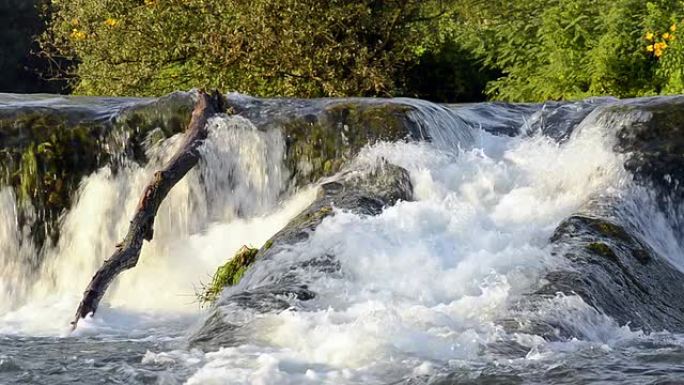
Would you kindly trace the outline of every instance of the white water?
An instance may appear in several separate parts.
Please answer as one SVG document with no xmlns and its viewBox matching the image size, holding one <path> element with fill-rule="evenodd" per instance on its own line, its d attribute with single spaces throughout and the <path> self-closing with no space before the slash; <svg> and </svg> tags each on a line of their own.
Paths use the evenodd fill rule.
<svg viewBox="0 0 684 385">
<path fill-rule="evenodd" d="M 144 246 L 138 266 L 122 275 L 108 292 L 101 309 L 102 317 L 109 317 L 115 323 L 121 321 L 122 325 L 100 325 L 108 332 L 127 331 L 136 320 L 129 312 L 139 312 L 141 321 L 160 319 L 179 313 L 197 312 L 198 306 L 195 295 L 201 284 L 209 282 L 216 267 L 224 263 L 244 244 L 259 246 L 313 200 L 314 190 L 305 190 L 279 205 L 278 196 L 284 190 L 287 176 L 282 164 L 284 145 L 280 134 L 275 131 L 267 133 L 259 132 L 246 119 L 232 118 L 214 118 L 210 123 L 210 135 L 199 171 L 193 170 L 174 188 L 160 208 L 155 225 L 154 240 Z M 14 223 L 3 222 L 0 228 L 0 245 L 3 258 L 0 262 L 0 334 L 14 333 L 47 335 L 64 332 L 82 292 L 92 275 L 125 234 L 131 214 L 150 175 L 172 155 L 181 137 L 177 136 L 149 149 L 150 163 L 145 169 L 131 163 L 115 177 L 108 167 L 83 180 L 76 205 L 64 219 L 59 244 L 48 252 L 41 270 L 32 276 L 21 266 L 21 259 L 35 255 L 29 239 L 20 235 Z M 14 198 L 7 189 L 0 192 L 0 217 L 14 219 Z"/>
<path fill-rule="evenodd" d="M 343 276 L 313 276 L 309 287 L 318 295 L 304 310 L 267 314 L 239 314 L 251 320 L 250 343 L 210 353 L 190 352 L 149 352 L 142 362 L 172 361 L 195 368 L 188 384 L 301 384 L 388 383 L 393 378 L 433 374 L 444 366 L 456 368 L 480 356 L 482 346 L 508 338 L 532 349 L 527 359 L 542 359 L 550 348 L 538 336 L 508 335 L 494 322 L 506 316 L 506 304 L 536 285 L 545 268 L 561 262 L 550 256 L 547 240 L 558 223 L 600 194 L 618 194 L 626 180 L 621 161 L 612 151 L 611 133 L 591 116 L 563 146 L 540 136 L 522 138 L 496 137 L 480 131 L 468 136 L 477 149 L 453 147 L 455 127 L 448 127 L 436 138 L 439 144 L 415 143 L 380 144 L 364 150 L 356 162 L 370 165 L 381 157 L 409 170 L 414 186 L 415 202 L 401 202 L 373 218 L 338 211 L 334 217 L 326 219 L 307 242 L 283 251 L 273 262 L 287 264 L 319 254 L 332 253 L 341 263 Z M 223 118 L 212 121 L 212 135 L 205 157 L 209 161 L 178 185 L 164 203 L 156 222 L 155 241 L 146 245 L 138 267 L 124 274 L 108 295 L 98 316 L 81 324 L 78 333 L 143 335 L 160 322 L 172 323 L 197 309 L 193 296 L 194 287 L 203 281 L 243 243 L 259 246 L 313 200 L 314 190 L 307 190 L 279 203 L 277 195 L 285 189 L 286 171 L 282 169 L 283 143 L 279 133 L 258 133 L 245 120 Z M 48 256 L 49 263 L 31 286 L 8 265 L 1 265 L 0 300 L 13 305 L 0 309 L 0 334 L 60 335 L 70 318 L 86 282 L 124 232 L 131 212 L 154 166 L 141 169 L 133 165 L 116 177 L 104 169 L 84 181 L 77 204 L 64 220 L 62 241 Z M 627 333 L 574 297 L 560 297 L 548 302 L 544 315 L 575 323 L 591 341 L 604 344 Z M 33 253 L 21 240 L 11 222 L 0 228 L 2 255 Z M 246 285 L 270 273 L 269 264 L 256 265 L 244 280 Z M 14 210 L 12 194 L 0 193 L 0 215 L 4 218 Z M 162 159 L 173 151 L 173 139 L 152 151 Z M 24 282 L 25 293 L 11 292 L 18 282 Z M 434 119 L 433 124 L 462 124 Z"/>
<path fill-rule="evenodd" d="M 204 366 L 189 380 L 189 384 L 303 384 L 386 383 L 409 376 L 432 374 L 444 365 L 458 367 L 460 363 L 478 357 L 483 346 L 508 337 L 532 348 L 531 358 L 538 357 L 543 341 L 538 336 L 508 335 L 494 322 L 505 316 L 507 302 L 536 285 L 543 268 L 561 262 L 551 258 L 546 244 L 557 224 L 599 194 L 616 194 L 626 177 L 605 129 L 590 118 L 563 147 L 544 137 L 520 138 L 494 137 L 484 133 L 480 137 L 480 149 L 443 151 L 430 144 L 380 144 L 361 153 L 357 162 L 369 164 L 382 157 L 409 170 L 414 184 L 416 202 L 402 202 L 373 218 L 341 212 L 321 224 L 309 241 L 281 254 L 272 264 L 290 265 L 295 261 L 329 253 L 341 261 L 343 277 L 326 276 L 314 277 L 309 287 L 319 295 L 309 306 L 312 310 L 260 315 L 252 321 L 254 345 L 231 347 L 207 354 Z M 549 302 L 546 316 L 573 323 L 600 344 L 628 334 L 575 297 L 561 297 Z M 268 264 L 256 265 L 249 278 L 256 283 L 271 272 Z"/>
</svg>

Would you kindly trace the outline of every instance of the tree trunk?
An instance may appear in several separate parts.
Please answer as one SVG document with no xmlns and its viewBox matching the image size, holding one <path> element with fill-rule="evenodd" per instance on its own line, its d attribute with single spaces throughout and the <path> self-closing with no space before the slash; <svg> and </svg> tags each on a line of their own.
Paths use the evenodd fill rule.
<svg viewBox="0 0 684 385">
<path fill-rule="evenodd" d="M 85 291 L 72 324 L 74 330 L 79 320 L 90 314 L 94 314 L 99 303 L 111 282 L 122 272 L 135 267 L 138 261 L 144 240 L 151 241 L 153 237 L 153 229 L 155 217 L 160 205 L 174 185 L 182 179 L 188 171 L 197 164 L 201 156 L 199 149 L 203 142 L 207 137 L 207 121 L 209 117 L 224 110 L 223 100 L 220 94 L 215 91 L 210 95 L 200 90 L 197 102 L 193 111 L 191 120 L 186 131 L 184 141 L 181 147 L 161 171 L 156 172 L 153 179 L 145 189 L 130 225 L 127 235 L 121 243 L 116 246 L 116 250 L 110 258 L 106 260 L 93 277 Z"/>
</svg>

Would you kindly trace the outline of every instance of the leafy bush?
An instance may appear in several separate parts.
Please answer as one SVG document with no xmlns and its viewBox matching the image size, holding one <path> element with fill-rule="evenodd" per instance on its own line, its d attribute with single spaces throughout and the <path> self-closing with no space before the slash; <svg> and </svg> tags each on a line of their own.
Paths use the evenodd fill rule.
<svg viewBox="0 0 684 385">
<path fill-rule="evenodd" d="M 203 0 L 53 0 L 53 12 L 49 30 L 42 38 L 43 47 L 51 56 L 63 56 L 77 61 L 70 71 L 77 93 L 112 95 L 153 95 L 195 87 L 203 87 L 237 91 L 264 96 L 299 96 L 388 95 L 404 87 L 401 76 L 429 48 L 440 43 L 435 32 L 437 20 L 445 13 L 447 0 L 250 0 L 207 1 Z"/>
<path fill-rule="evenodd" d="M 48 31 L 41 40 L 48 55 L 74 60 L 75 64 L 68 73 L 78 93 L 114 95 L 149 95 L 196 87 L 206 87 L 240 91 L 261 96 L 339 96 L 402 95 L 422 97 L 438 101 L 477 101 L 486 93 L 489 98 L 514 101 L 534 101 L 582 98 L 597 95 L 627 97 L 684 92 L 684 43 L 677 37 L 684 26 L 684 1 L 675 0 L 356 0 L 212 0 L 52 0 L 53 13 Z"/>
<path fill-rule="evenodd" d="M 518 101 L 537 101 L 551 99 L 573 99 L 596 95 L 608 95 L 627 97 L 682 92 L 684 52 L 677 33 L 684 17 L 684 2 L 668 0 L 578 0 L 500 1 L 464 0 L 458 11 L 460 33 L 458 39 L 492 67 L 502 71 L 503 77 L 489 83 L 487 93 L 491 98 Z M 485 11 L 473 15 L 470 10 L 479 8 Z"/>
</svg>

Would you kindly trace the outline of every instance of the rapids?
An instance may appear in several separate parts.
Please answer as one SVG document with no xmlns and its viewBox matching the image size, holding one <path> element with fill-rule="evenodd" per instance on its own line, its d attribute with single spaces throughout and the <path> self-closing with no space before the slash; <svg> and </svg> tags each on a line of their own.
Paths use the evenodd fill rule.
<svg viewBox="0 0 684 385">
<path fill-rule="evenodd" d="M 682 292 L 684 264 L 678 175 L 670 174 L 668 184 L 651 181 L 645 149 L 628 148 L 630 128 L 660 122 L 654 106 L 682 103 L 677 99 L 622 101 L 607 99 L 540 105 L 488 104 L 441 106 L 418 100 L 260 100 L 241 95 L 228 95 L 237 115 L 212 117 L 201 163 L 172 190 L 157 215 L 154 241 L 145 244 L 138 267 L 123 273 L 106 295 L 100 310 L 70 334 L 68 325 L 85 285 L 126 229 L 131 214 L 150 175 L 173 154 L 181 134 L 158 136 L 159 130 L 118 131 L 116 139 L 126 147 L 136 132 L 145 132 L 141 157 L 121 150 L 77 181 L 69 204 L 56 221 L 59 236 L 35 238 L 36 224 L 47 220 L 40 202 L 22 200 L 10 177 L 0 191 L 0 384 L 415 384 L 674 383 L 684 376 L 684 307 L 652 299 Z M 294 242 L 276 240 L 268 256 L 252 265 L 238 285 L 226 289 L 215 307 L 201 309 L 195 296 L 211 275 L 243 245 L 261 247 L 317 199 L 321 184 L 339 179 L 347 170 L 370 170 L 385 162 L 408 171 L 413 195 L 372 215 L 337 207 L 302 239 Z M 16 111 L 50 110 L 113 121 L 131 108 L 159 108 L 153 100 L 0 96 L 0 111 L 11 122 Z M 303 117 L 312 142 L 324 140 L 316 135 L 317 124 L 328 124 L 344 137 L 338 154 L 326 154 L 338 168 L 314 157 L 293 159 L 291 148 L 300 145 L 288 124 Z M 402 121 L 406 132 L 397 138 L 367 134 L 362 119 L 348 118 L 356 109 L 373 108 L 380 102 L 401 107 L 373 119 Z M 306 299 L 274 289 L 274 279 L 290 276 L 314 295 Z M 245 293 L 257 297 L 275 294 L 284 307 L 243 302 Z M 608 222 L 584 230 L 564 225 L 577 216 Z M 619 290 L 634 307 L 614 308 L 608 305 Z M 654 262 L 630 263 L 633 243 Z M 0 132 L 0 150 L 8 152 L 14 142 Z M 337 103 L 349 103 L 346 114 L 331 113 Z M 327 261 L 331 266 L 312 268 L 312 261 Z M 220 317 L 219 334 L 210 320 Z M 650 270 L 668 273 L 653 278 Z M 632 295 L 631 286 L 645 289 Z"/>
</svg>

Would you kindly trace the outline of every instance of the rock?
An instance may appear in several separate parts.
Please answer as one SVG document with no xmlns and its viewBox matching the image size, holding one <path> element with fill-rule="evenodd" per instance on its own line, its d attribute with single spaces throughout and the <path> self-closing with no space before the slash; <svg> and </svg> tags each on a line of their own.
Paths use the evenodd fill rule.
<svg viewBox="0 0 684 385">
<path fill-rule="evenodd" d="M 633 120 L 618 125 L 616 151 L 627 154 L 628 158 L 625 164 L 626 169 L 632 172 L 638 183 L 652 185 L 664 197 L 671 197 L 679 201 L 684 197 L 684 96 L 639 99 L 623 103 L 607 109 L 606 113 L 612 113 L 618 117 L 622 115 L 630 114 L 634 116 Z"/>
<path fill-rule="evenodd" d="M 254 269 L 258 270 L 260 263 L 267 262 L 285 248 L 308 239 L 310 235 L 325 218 L 335 215 L 333 207 L 362 215 L 376 215 L 382 212 L 383 208 L 393 205 L 400 200 L 412 200 L 412 186 L 407 170 L 384 162 L 369 170 L 355 169 L 344 171 L 331 180 L 321 184 L 319 194 L 314 202 L 267 242 L 256 254 L 251 268 L 246 271 L 239 285 L 228 288 L 218 300 L 212 313 L 204 324 L 191 338 L 191 345 L 209 350 L 235 343 L 240 325 L 225 318 L 239 308 L 252 309 L 261 313 L 271 311 L 279 311 L 293 307 L 292 301 L 284 299 L 289 298 L 295 301 L 306 301 L 314 298 L 316 294 L 308 289 L 307 283 L 302 281 L 301 276 L 293 274 L 293 270 L 304 267 L 325 274 L 333 274 L 340 270 L 339 263 L 333 255 L 310 255 L 295 265 L 285 266 L 279 264 L 276 270 L 270 269 L 267 277 L 254 277 Z"/>
<path fill-rule="evenodd" d="M 660 255 L 633 231 L 619 222 L 619 217 L 611 214 L 620 211 L 621 201 L 603 196 L 584 214 L 570 216 L 558 226 L 551 240 L 554 251 L 568 262 L 567 267 L 548 272 L 545 277 L 547 283 L 540 289 L 512 305 L 512 309 L 532 314 L 542 308 L 541 304 L 560 293 L 579 296 L 599 314 L 608 315 L 620 325 L 649 332 L 667 330 L 673 332 L 684 332 L 684 273 L 671 263 L 666 255 Z M 622 101 L 600 108 L 597 118 L 616 136 L 615 151 L 625 155 L 625 168 L 632 173 L 635 184 L 654 195 L 656 203 L 677 237 L 684 235 L 684 228 L 681 223 L 684 174 L 684 96 L 648 98 Z M 549 339 L 583 337 L 583 331 L 563 320 L 531 319 L 524 325 L 502 319 L 502 324 L 508 329 L 543 335 Z"/>
<path fill-rule="evenodd" d="M 679 332 L 684 330 L 684 274 L 626 229 L 603 218 L 576 215 L 569 218 L 559 225 L 554 234 L 552 241 L 565 258 L 571 261 L 572 271 L 551 271 L 546 277 L 549 283 L 535 294 L 551 296 L 559 292 L 569 295 L 576 294 L 580 296 L 589 304 L 615 319 L 621 325 L 628 325 L 635 329 L 650 331 L 666 330 Z"/>
<path fill-rule="evenodd" d="M 562 310 L 560 318 L 550 307 L 559 294 L 567 296 L 578 296 L 596 311 L 582 316 L 587 322 L 614 322 L 621 326 L 628 325 L 631 329 L 649 332 L 666 330 L 674 332 L 684 332 L 684 274 L 640 240 L 638 236 L 605 218 L 585 215 L 573 215 L 560 224 L 552 237 L 553 253 L 563 257 L 568 263 L 565 267 L 548 271 L 544 277 L 544 283 L 541 288 L 520 298 L 511 305 L 510 318 L 500 320 L 500 324 L 510 332 L 520 332 L 543 336 L 547 340 L 564 340 L 574 338 L 586 339 L 587 326 L 567 317 L 568 310 Z M 613 321 L 609 320 L 602 315 L 610 316 Z"/>
<path fill-rule="evenodd" d="M 286 163 L 292 174 L 292 184 L 299 186 L 318 181 L 321 178 L 335 174 L 365 146 L 379 141 L 424 140 L 430 139 L 422 126 L 411 118 L 411 114 L 415 111 L 415 107 L 397 100 L 383 99 L 314 99 L 310 100 L 288 99 L 259 99 L 238 95 L 228 95 L 228 103 L 234 112 L 249 119 L 261 130 L 279 129 L 286 139 Z"/>
</svg>

